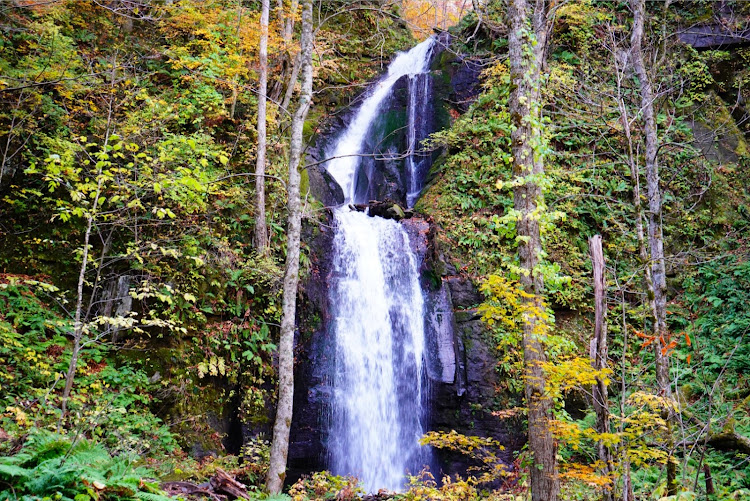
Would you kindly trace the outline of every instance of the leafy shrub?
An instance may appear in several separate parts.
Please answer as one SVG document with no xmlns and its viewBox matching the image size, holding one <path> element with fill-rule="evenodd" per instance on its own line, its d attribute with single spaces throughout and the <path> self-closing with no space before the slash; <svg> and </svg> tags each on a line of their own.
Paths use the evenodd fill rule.
<svg viewBox="0 0 750 501">
<path fill-rule="evenodd" d="M 358 484 L 358 480 L 353 477 L 348 477 L 336 476 L 326 471 L 313 473 L 311 476 L 304 476 L 290 488 L 289 493 L 294 501 L 305 501 L 309 499 L 321 500 L 322 499 L 335 499 L 341 501 L 346 501 L 358 499 L 364 492 Z"/>
<path fill-rule="evenodd" d="M 68 366 L 70 354 L 70 342 L 64 334 L 70 330 L 70 322 L 39 298 L 46 295 L 55 299 L 56 287 L 38 281 L 5 275 L 0 286 L 0 364 L 6 369 L 0 372 L 0 407 L 5 413 L 0 415 L 0 426 L 11 435 L 21 435 L 33 429 L 57 425 L 60 419 L 59 408 L 59 395 L 62 385 L 62 375 Z M 91 345 L 82 351 L 69 408 L 71 412 L 61 424 L 90 438 L 96 438 L 113 453 L 129 453 L 159 455 L 175 451 L 177 446 L 171 433 L 150 410 L 154 385 L 141 368 L 124 363 L 115 363 L 114 354 L 108 344 Z"/>
</svg>

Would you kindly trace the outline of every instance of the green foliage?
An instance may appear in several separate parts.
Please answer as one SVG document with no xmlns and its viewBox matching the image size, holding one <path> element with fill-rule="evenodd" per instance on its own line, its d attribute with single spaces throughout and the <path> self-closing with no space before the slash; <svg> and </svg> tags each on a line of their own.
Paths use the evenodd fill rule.
<svg viewBox="0 0 750 501">
<path fill-rule="evenodd" d="M 665 495 L 665 470 L 668 453 L 662 445 L 672 439 L 662 413 L 681 414 L 683 432 L 699 436 L 703 426 L 730 427 L 742 436 L 748 433 L 746 409 L 746 323 L 742 302 L 747 297 L 744 236 L 747 225 L 746 141 L 731 112 L 738 96 L 746 96 L 747 50 L 697 51 L 673 44 L 669 35 L 676 26 L 707 21 L 715 14 L 708 2 L 650 9 L 647 30 L 658 66 L 652 69 L 655 87 L 660 93 L 656 102 L 664 210 L 662 216 L 668 261 L 670 334 L 664 342 L 677 386 L 675 401 L 652 394 L 654 356 L 650 314 L 636 236 L 628 149 L 631 145 L 643 198 L 645 181 L 638 83 L 620 56 L 628 45 L 630 14 L 624 5 L 577 2 L 558 7 L 544 94 L 544 113 L 551 119 L 542 125 L 552 150 L 546 157 L 546 201 L 550 212 L 564 215 L 544 225 L 545 275 L 551 317 L 556 320 L 548 350 L 552 361 L 547 368 L 552 392 L 558 399 L 558 429 L 567 482 L 565 493 L 572 499 L 591 499 L 607 480 L 598 473 L 596 442 L 603 440 L 616 448 L 618 457 L 630 457 L 637 492 L 649 497 L 654 491 Z M 447 152 L 434 168 L 432 183 L 417 207 L 439 223 L 438 240 L 459 271 L 484 284 L 487 300 L 481 309 L 495 343 L 501 391 L 519 390 L 522 380 L 519 324 L 521 291 L 517 291 L 512 198 L 507 188 L 513 186 L 509 165 L 508 69 L 501 61 L 483 74 L 484 91 L 466 114 L 456 118 L 451 129 L 435 136 L 436 145 L 444 146 Z M 587 238 L 595 234 L 602 234 L 607 265 L 610 347 L 610 368 L 618 375 L 600 374 L 619 383 L 610 387 L 614 415 L 612 437 L 595 433 L 591 414 L 585 421 L 571 418 L 563 406 L 569 394 L 587 395 L 595 373 L 586 359 L 572 356 L 588 351 L 592 312 Z M 697 457 L 705 452 L 683 447 L 687 477 L 702 475 Z M 744 472 L 746 458 L 705 450 L 713 458 Z M 483 39 L 467 49 L 485 54 L 488 40 L 499 37 L 478 32 Z M 472 33 L 476 19 L 472 14 L 460 27 L 467 36 Z M 621 111 L 627 111 L 631 137 L 626 137 Z M 731 474 L 733 488 L 744 488 L 740 475 Z M 487 25 L 493 21 L 493 6 L 487 6 Z M 745 20 L 746 8 L 737 6 L 736 15 Z"/>
<path fill-rule="evenodd" d="M 22 500 L 55 499 L 63 501 L 122 500 L 167 501 L 171 499 L 160 491 L 156 483 L 147 479 L 153 474 L 148 470 L 135 465 L 135 457 L 127 455 L 112 456 L 103 446 L 79 437 L 72 438 L 40 430 L 32 430 L 19 452 L 11 456 L 0 458 L 0 481 L 5 485 L 0 495 L 1 500 Z"/>
<path fill-rule="evenodd" d="M 448 153 L 433 169 L 434 180 L 418 203 L 417 208 L 431 215 L 440 227 L 438 238 L 442 247 L 452 249 L 450 255 L 459 270 L 481 280 L 490 274 L 504 272 L 512 279 L 518 279 L 515 225 L 517 215 L 513 207 L 512 186 L 519 181 L 512 176 L 510 146 L 511 125 L 507 107 L 510 84 L 507 64 L 502 61 L 484 72 L 484 91 L 466 113 L 458 118 L 450 129 L 433 135 L 432 145 L 445 147 Z M 542 268 L 550 299 L 560 305 L 573 307 L 580 304 L 584 291 L 573 279 L 581 275 L 584 261 L 578 248 L 572 246 L 567 233 L 572 231 L 560 210 L 556 207 L 546 212 L 542 234 L 544 251 Z M 550 198 L 555 199 L 562 193 L 571 191 L 566 174 L 557 170 L 553 166 L 543 184 Z"/>
<path fill-rule="evenodd" d="M 750 344 L 745 341 L 750 331 L 750 313 L 747 309 L 747 298 L 750 293 L 750 263 L 744 257 L 726 256 L 709 265 L 700 266 L 696 273 L 686 277 L 683 283 L 685 290 L 685 306 L 692 321 L 682 323 L 682 328 L 686 328 L 687 337 L 681 341 L 678 351 L 678 359 L 686 361 L 688 355 L 692 353 L 692 361 L 701 366 L 702 371 L 689 370 L 685 377 L 692 375 L 700 378 L 696 383 L 708 389 L 720 375 L 740 395 L 748 385 L 747 373 L 750 368 Z"/>
<path fill-rule="evenodd" d="M 6 283 L 0 283 L 0 361 L 6 369 L 0 377 L 2 396 L 0 403 L 5 413 L 0 415 L 0 423 L 7 433 L 21 435 L 31 429 L 53 426 L 59 422 L 59 394 L 62 384 L 62 375 L 67 368 L 70 355 L 70 344 L 65 334 L 70 332 L 71 324 L 41 300 L 40 296 L 53 300 L 58 292 L 55 287 L 33 280 L 5 276 Z M 113 453 L 138 454 L 156 456 L 174 451 L 176 446 L 173 436 L 151 412 L 153 385 L 144 371 L 136 366 L 116 362 L 107 345 L 95 345 L 82 350 L 77 378 L 77 386 L 68 406 L 74 414 L 62 422 L 66 427 L 74 427 L 86 436 L 95 439 Z"/>
<path fill-rule="evenodd" d="M 14 7 L 0 12 L 0 269 L 28 276 L 0 274 L 0 426 L 14 438 L 32 434 L 21 453 L 0 460 L 2 481 L 12 482 L 20 495 L 55 498 L 33 476 L 66 475 L 65 496 L 77 501 L 149 495 L 124 479 L 133 454 L 162 459 L 175 452 L 175 431 L 183 441 L 218 448 L 220 439 L 205 417 L 224 413 L 230 401 L 239 402 L 244 424 L 265 423 L 270 405 L 284 253 L 284 184 L 269 177 L 267 187 L 271 253 L 258 256 L 249 239 L 254 229 L 253 180 L 246 175 L 254 163 L 258 5 L 226 0 L 150 4 L 126 19 L 92 1 L 68 0 Z M 735 119 L 750 96 L 750 50 L 699 51 L 671 45 L 673 27 L 711 21 L 717 12 L 711 2 L 673 2 L 668 10 L 651 6 L 647 29 L 657 53 L 653 55 L 664 199 L 663 219 L 670 278 L 670 336 L 667 343 L 676 389 L 674 402 L 652 394 L 653 341 L 636 238 L 627 144 L 615 90 L 634 125 L 640 108 L 635 79 L 626 71 L 619 82 L 612 63 L 627 43 L 630 19 L 626 5 L 585 1 L 559 4 L 552 41 L 544 101 L 547 174 L 543 180 L 549 218 L 545 218 L 543 267 L 550 323 L 545 345 L 553 362 L 547 369 L 556 399 L 569 498 L 584 499 L 597 490 L 595 441 L 605 438 L 632 462 L 635 488 L 643 497 L 664 492 L 665 408 L 681 413 L 685 434 L 699 437 L 704 427 L 750 435 L 746 299 L 750 292 L 745 236 L 749 220 L 747 144 Z M 482 96 L 431 144 L 445 149 L 418 207 L 438 224 L 438 241 L 459 272 L 484 285 L 486 301 L 481 310 L 496 350 L 501 391 L 519 393 L 522 382 L 519 323 L 523 314 L 518 287 L 510 150 L 509 79 L 507 64 L 494 62 L 485 73 Z M 316 34 L 316 116 L 321 120 L 381 70 L 387 56 L 414 43 L 408 28 L 394 17 L 396 6 L 348 5 L 321 3 L 320 18 L 332 17 Z M 564 413 L 563 401 L 570 392 L 586 394 L 593 373 L 575 353 L 586 349 L 591 311 L 587 238 L 598 233 L 604 237 L 609 279 L 611 366 L 628 388 L 610 388 L 618 402 L 616 439 L 595 434 L 591 415 L 577 421 Z M 60 380 L 70 356 L 71 315 L 87 223 L 93 226 L 83 292 L 86 339 L 67 418 L 59 421 Z M 502 2 L 484 2 L 483 22 L 471 11 L 455 28 L 460 49 L 501 59 L 505 49 Z M 745 495 L 749 476 L 746 456 L 699 448 L 717 479 L 717 496 Z M 467 499 L 484 495 L 466 480 L 446 481 L 440 488 L 427 473 L 416 477 L 402 499 Z M 245 450 L 245 460 L 221 458 L 203 471 L 183 465 L 183 472 L 197 478 L 222 465 L 242 472 L 251 484 L 263 481 L 267 446 L 260 440 Z M 355 480 L 320 474 L 299 483 L 293 496 L 312 499 L 359 496 Z M 280 16 L 274 15 L 271 28 L 272 93 L 282 95 L 297 43 L 280 39 Z M 285 164 L 284 115 L 271 105 L 268 174 L 283 178 Z M 100 306 L 111 283 L 129 275 L 132 312 L 113 316 Z M 693 450 L 682 449 L 686 474 L 703 482 L 702 464 Z M 46 442 L 60 444 L 49 460 L 14 460 Z M 84 437 L 72 441 L 36 431 L 59 425 Z M 438 443 L 459 449 L 472 443 L 433 436 Z M 176 423 L 170 432 L 153 413 Z M 305 124 L 312 141 L 320 123 Z M 633 125 L 633 141 L 642 142 L 640 127 Z M 740 21 L 748 7 L 734 2 Z M 642 152 L 636 148 L 636 164 L 643 166 Z"/>
<path fill-rule="evenodd" d="M 61 351 L 67 343 L 65 335 L 70 329 L 70 322 L 51 312 L 48 306 L 41 301 L 28 285 L 19 283 L 20 279 L 2 277 L 0 285 L 0 364 L 5 368 L 0 374 L 0 406 L 11 406 L 14 402 L 28 397 L 42 398 L 49 383 L 57 378 L 54 353 Z M 46 285 L 47 289 L 56 290 L 52 286 Z"/>
<path fill-rule="evenodd" d="M 443 246 L 453 249 L 451 256 L 459 263 L 462 270 L 474 275 L 481 275 L 495 270 L 504 262 L 512 261 L 513 237 L 509 232 L 513 230 L 500 224 L 497 217 L 506 213 L 512 206 L 512 196 L 495 188 L 497 180 L 510 180 L 510 120 L 505 107 L 498 104 L 508 98 L 507 78 L 505 83 L 484 93 L 465 115 L 459 118 L 451 129 L 433 135 L 433 142 L 448 148 L 449 156 L 435 165 L 436 180 L 418 202 L 417 209 L 431 214 L 444 230 L 439 235 Z"/>
</svg>

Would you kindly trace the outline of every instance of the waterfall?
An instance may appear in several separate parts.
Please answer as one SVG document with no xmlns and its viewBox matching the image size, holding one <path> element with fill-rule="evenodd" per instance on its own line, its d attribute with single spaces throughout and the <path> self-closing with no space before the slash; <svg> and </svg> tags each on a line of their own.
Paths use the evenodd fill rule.
<svg viewBox="0 0 750 501">
<path fill-rule="evenodd" d="M 406 470 L 417 473 L 428 459 L 428 452 L 417 444 L 423 432 L 421 422 L 424 337 L 424 304 L 418 278 L 416 259 L 410 249 L 407 235 L 399 223 L 340 208 L 335 214 L 336 225 L 334 269 L 337 285 L 331 292 L 331 302 L 335 310 L 336 368 L 334 379 L 334 405 L 330 445 L 332 468 L 335 473 L 356 475 L 369 493 L 382 488 L 397 490 L 403 487 Z"/>
<path fill-rule="evenodd" d="M 386 76 L 375 85 L 329 153 L 328 171 L 342 188 L 348 203 L 334 210 L 335 227 L 333 269 L 329 299 L 333 315 L 331 330 L 335 338 L 335 365 L 328 445 L 329 467 L 336 474 L 357 476 L 369 493 L 381 489 L 400 490 L 405 486 L 405 472 L 417 473 L 431 461 L 431 449 L 417 444 L 424 431 L 422 427 L 424 390 L 425 307 L 420 285 L 417 259 L 410 247 L 408 236 L 400 223 L 349 210 L 347 204 L 355 200 L 355 181 L 360 155 L 370 153 L 362 151 L 369 130 L 378 116 L 379 109 L 399 78 L 409 75 L 410 83 L 407 138 L 409 178 L 406 182 L 411 205 L 421 189 L 420 157 L 415 151 L 417 143 L 426 134 L 417 125 L 424 110 L 429 88 L 427 72 L 434 39 L 429 39 L 407 52 L 399 54 L 390 65 Z"/>
<path fill-rule="evenodd" d="M 429 108 L 431 104 L 431 79 L 429 74 L 423 73 L 409 75 L 408 127 L 408 135 L 407 165 L 409 175 L 406 200 L 408 207 L 412 207 L 423 187 L 423 181 L 427 173 L 425 171 L 428 166 L 427 154 L 420 151 L 420 142 L 429 135 Z"/>
<path fill-rule="evenodd" d="M 409 75 L 423 74 L 428 71 L 430 58 L 436 38 L 429 38 L 409 51 L 399 54 L 389 66 L 387 75 L 375 84 L 367 98 L 363 102 L 350 123 L 327 156 L 332 159 L 327 164 L 326 169 L 340 186 L 344 194 L 346 203 L 355 202 L 367 202 L 367 200 L 355 200 L 355 178 L 360 159 L 359 155 L 373 153 L 362 151 L 363 144 L 372 124 L 377 117 L 381 105 L 391 92 L 394 85 L 400 78 Z M 410 105 L 410 118 L 412 112 Z M 420 117 L 415 117 L 415 122 Z"/>
</svg>

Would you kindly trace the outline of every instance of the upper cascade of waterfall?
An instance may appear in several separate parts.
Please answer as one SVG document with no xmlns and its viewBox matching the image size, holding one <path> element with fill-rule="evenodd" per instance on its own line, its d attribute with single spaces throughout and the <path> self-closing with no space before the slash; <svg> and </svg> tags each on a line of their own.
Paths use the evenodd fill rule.
<svg viewBox="0 0 750 501">
<path fill-rule="evenodd" d="M 368 96 L 362 103 L 346 130 L 337 140 L 327 156 L 333 160 L 328 161 L 327 170 L 342 189 L 346 203 L 354 202 L 355 185 L 355 177 L 365 139 L 370 128 L 377 117 L 381 105 L 391 92 L 395 83 L 403 76 L 425 73 L 429 70 L 429 64 L 436 38 L 431 37 L 406 52 L 399 53 L 388 67 L 388 73 L 373 86 Z"/>
</svg>

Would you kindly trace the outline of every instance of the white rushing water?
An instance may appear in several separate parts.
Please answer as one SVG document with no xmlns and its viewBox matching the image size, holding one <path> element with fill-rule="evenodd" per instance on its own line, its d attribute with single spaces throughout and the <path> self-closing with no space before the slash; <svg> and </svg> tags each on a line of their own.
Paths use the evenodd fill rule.
<svg viewBox="0 0 750 501">
<path fill-rule="evenodd" d="M 413 207 L 414 203 L 419 196 L 423 187 L 423 180 L 426 174 L 427 153 L 421 152 L 419 142 L 428 135 L 428 107 L 432 105 L 431 100 L 431 79 L 427 73 L 417 73 L 409 76 L 408 126 L 407 137 L 408 156 L 406 160 L 409 177 L 408 182 L 406 199 L 408 207 Z"/>
<path fill-rule="evenodd" d="M 360 158 L 356 155 L 372 153 L 363 149 L 369 132 L 397 80 L 405 75 L 422 77 L 410 77 L 407 141 L 410 157 L 420 137 L 424 137 L 419 116 L 427 105 L 429 80 L 426 75 L 435 40 L 431 38 L 407 52 L 399 54 L 389 66 L 387 75 L 375 85 L 329 153 L 328 170 L 341 187 L 347 203 L 334 210 L 335 227 L 333 269 L 329 298 L 334 318 L 332 328 L 336 346 L 333 385 L 334 391 L 328 442 L 330 467 L 335 474 L 357 476 L 369 493 L 380 489 L 401 490 L 404 486 L 407 471 L 416 474 L 431 460 L 431 449 L 417 444 L 423 433 L 423 374 L 425 339 L 424 302 L 420 285 L 417 259 L 410 247 L 408 237 L 402 225 L 397 222 L 350 210 L 346 204 L 355 202 L 355 180 Z M 421 188 L 415 176 L 410 172 L 406 188 L 410 206 Z M 418 164 L 408 159 L 407 168 L 417 170 Z"/>
<path fill-rule="evenodd" d="M 429 70 L 429 57 L 436 39 L 431 37 L 416 46 L 407 52 L 399 53 L 389 66 L 387 75 L 376 84 L 369 95 L 362 103 L 343 135 L 339 138 L 328 156 L 333 159 L 327 163 L 327 169 L 342 189 L 346 203 L 354 202 L 355 184 L 355 176 L 361 153 L 372 153 L 362 151 L 364 141 L 371 126 L 378 114 L 381 105 L 391 91 L 394 84 L 403 76 L 424 73 Z"/>
<path fill-rule="evenodd" d="M 404 485 L 406 471 L 416 474 L 429 459 L 429 450 L 417 444 L 423 433 L 421 423 L 424 338 L 424 306 L 415 256 L 410 249 L 407 235 L 400 223 L 341 208 L 335 211 L 336 228 L 334 266 L 336 285 L 329 295 L 335 313 L 336 361 L 332 426 L 329 446 L 333 473 L 358 476 L 367 492 L 375 492 L 380 489 L 400 490 Z"/>
</svg>

